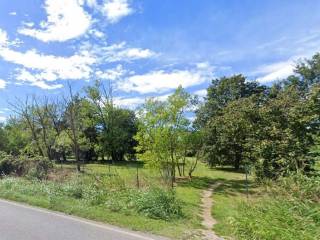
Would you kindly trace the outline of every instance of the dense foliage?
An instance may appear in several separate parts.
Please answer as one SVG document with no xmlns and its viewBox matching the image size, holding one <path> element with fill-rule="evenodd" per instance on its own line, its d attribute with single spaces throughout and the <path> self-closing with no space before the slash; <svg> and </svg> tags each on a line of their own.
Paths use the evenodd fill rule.
<svg viewBox="0 0 320 240">
<path fill-rule="evenodd" d="M 16 156 L 21 155 L 32 157 L 38 156 L 59 162 L 64 162 L 68 159 L 75 158 L 79 172 L 81 163 L 107 158 L 113 161 L 120 161 L 134 158 L 136 141 L 133 138 L 137 130 L 137 121 L 134 111 L 117 107 L 112 103 L 112 95 L 104 92 L 100 83 L 97 84 L 85 90 L 85 94 L 73 93 L 71 86 L 68 96 L 59 101 L 52 101 L 46 98 L 41 99 L 33 97 L 24 101 L 19 100 L 11 104 L 13 110 L 16 114 L 4 125 L 0 125 L 0 150 Z"/>
<path fill-rule="evenodd" d="M 317 146 L 320 123 L 319 119 L 320 69 L 320 55 L 316 54 L 312 59 L 304 61 L 298 64 L 295 69 L 296 74 L 269 87 L 263 86 L 256 82 L 251 82 L 241 75 L 236 75 L 213 80 L 210 86 L 204 103 L 197 112 L 196 123 L 204 129 L 205 135 L 204 139 L 205 159 L 211 165 L 233 165 L 236 169 L 247 166 L 252 168 L 258 178 L 276 178 L 287 175 L 291 172 L 303 172 L 310 173 L 318 156 Z"/>
<path fill-rule="evenodd" d="M 190 121 L 187 119 L 186 114 L 192 107 L 195 101 L 191 96 L 180 87 L 170 96 L 169 96 L 167 101 L 160 101 L 153 99 L 149 99 L 145 104 L 139 114 L 139 126 L 137 134 L 135 138 L 138 143 L 137 149 L 139 158 L 145 161 L 150 165 L 159 169 L 165 179 L 171 179 L 172 185 L 175 180 L 176 170 L 180 176 L 185 176 L 186 172 L 186 161 L 188 153 L 191 149 L 197 152 L 202 148 L 196 149 L 196 148 L 201 140 L 198 131 L 192 127 Z M 195 160 L 187 170 L 187 171 L 190 178 L 197 164 L 198 156 L 199 155 L 195 154 Z"/>
</svg>

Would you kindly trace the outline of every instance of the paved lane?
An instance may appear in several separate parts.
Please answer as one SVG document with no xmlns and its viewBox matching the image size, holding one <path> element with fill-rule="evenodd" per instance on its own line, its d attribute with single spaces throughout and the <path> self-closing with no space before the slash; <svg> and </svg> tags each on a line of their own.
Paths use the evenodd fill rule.
<svg viewBox="0 0 320 240">
<path fill-rule="evenodd" d="M 164 238 L 127 230 L 109 225 L 102 224 L 63 214 L 29 206 L 22 204 L 0 200 L 0 239 L 3 240 L 166 240 Z"/>
</svg>

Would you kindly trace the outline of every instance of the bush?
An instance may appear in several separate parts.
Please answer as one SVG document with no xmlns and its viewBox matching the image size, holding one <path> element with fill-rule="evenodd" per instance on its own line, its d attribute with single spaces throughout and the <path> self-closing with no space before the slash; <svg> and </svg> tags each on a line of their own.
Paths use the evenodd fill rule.
<svg viewBox="0 0 320 240">
<path fill-rule="evenodd" d="M 6 154 L 7 153 L 0 152 L 0 174 L 5 175 L 11 175 L 13 174 L 19 176 L 23 176 L 23 175 L 27 176 L 31 178 L 43 179 L 47 178 L 47 177 L 49 170 L 53 168 L 53 164 L 47 159 L 46 158 L 37 156 L 33 157 L 23 156 L 24 155 L 18 156 L 14 156 Z"/>
<path fill-rule="evenodd" d="M 142 192 L 135 201 L 135 206 L 138 212 L 143 214 L 148 217 L 158 219 L 169 220 L 173 218 L 181 217 L 182 215 L 181 202 L 177 200 L 176 195 L 174 191 L 166 191 L 162 189 L 158 188 L 152 188 L 145 192 Z"/>
<path fill-rule="evenodd" d="M 45 158 L 37 156 L 36 157 L 30 158 L 25 158 L 25 163 L 28 165 L 26 166 L 27 172 L 27 176 L 32 177 L 30 178 L 45 179 L 49 176 L 48 175 L 49 171 L 53 168 L 53 163 L 46 158 Z"/>
<path fill-rule="evenodd" d="M 20 161 L 20 159 L 15 157 L 11 155 L 9 155 L 3 152 L 0 152 L 0 174 L 2 175 L 6 175 L 15 174 L 20 176 L 21 175 L 24 173 L 24 165 L 22 161 Z"/>
<path fill-rule="evenodd" d="M 120 211 L 128 213 L 131 211 L 135 211 L 150 218 L 166 220 L 171 220 L 177 218 L 182 217 L 182 211 L 181 202 L 177 200 L 176 195 L 174 191 L 167 191 L 160 188 L 149 188 L 151 189 L 137 191 L 133 189 L 129 190 L 129 189 L 124 190 L 115 192 L 109 192 L 107 197 L 106 206 L 113 211 Z"/>
</svg>

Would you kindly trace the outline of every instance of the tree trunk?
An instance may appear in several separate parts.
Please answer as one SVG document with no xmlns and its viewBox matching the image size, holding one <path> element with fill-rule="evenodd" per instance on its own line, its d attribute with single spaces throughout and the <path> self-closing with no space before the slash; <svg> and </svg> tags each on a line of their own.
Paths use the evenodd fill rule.
<svg viewBox="0 0 320 240">
<path fill-rule="evenodd" d="M 237 153 L 236 153 L 234 165 L 235 170 L 239 170 L 240 169 L 241 155 Z"/>
<path fill-rule="evenodd" d="M 81 170 L 81 162 L 79 148 L 78 146 L 75 146 L 76 149 L 75 150 L 76 155 L 75 153 L 76 157 L 75 155 L 76 158 L 77 170 L 79 173 Z"/>
</svg>

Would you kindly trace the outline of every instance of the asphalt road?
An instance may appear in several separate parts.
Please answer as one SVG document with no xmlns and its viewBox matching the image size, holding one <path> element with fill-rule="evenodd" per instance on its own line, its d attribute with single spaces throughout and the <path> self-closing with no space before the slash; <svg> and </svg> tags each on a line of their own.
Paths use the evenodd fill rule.
<svg viewBox="0 0 320 240">
<path fill-rule="evenodd" d="M 109 225 L 102 224 L 95 222 L 59 213 L 12 202 L 0 200 L 0 239 L 3 240 L 165 240 L 165 238 L 149 235 L 124 229 Z"/>
</svg>

